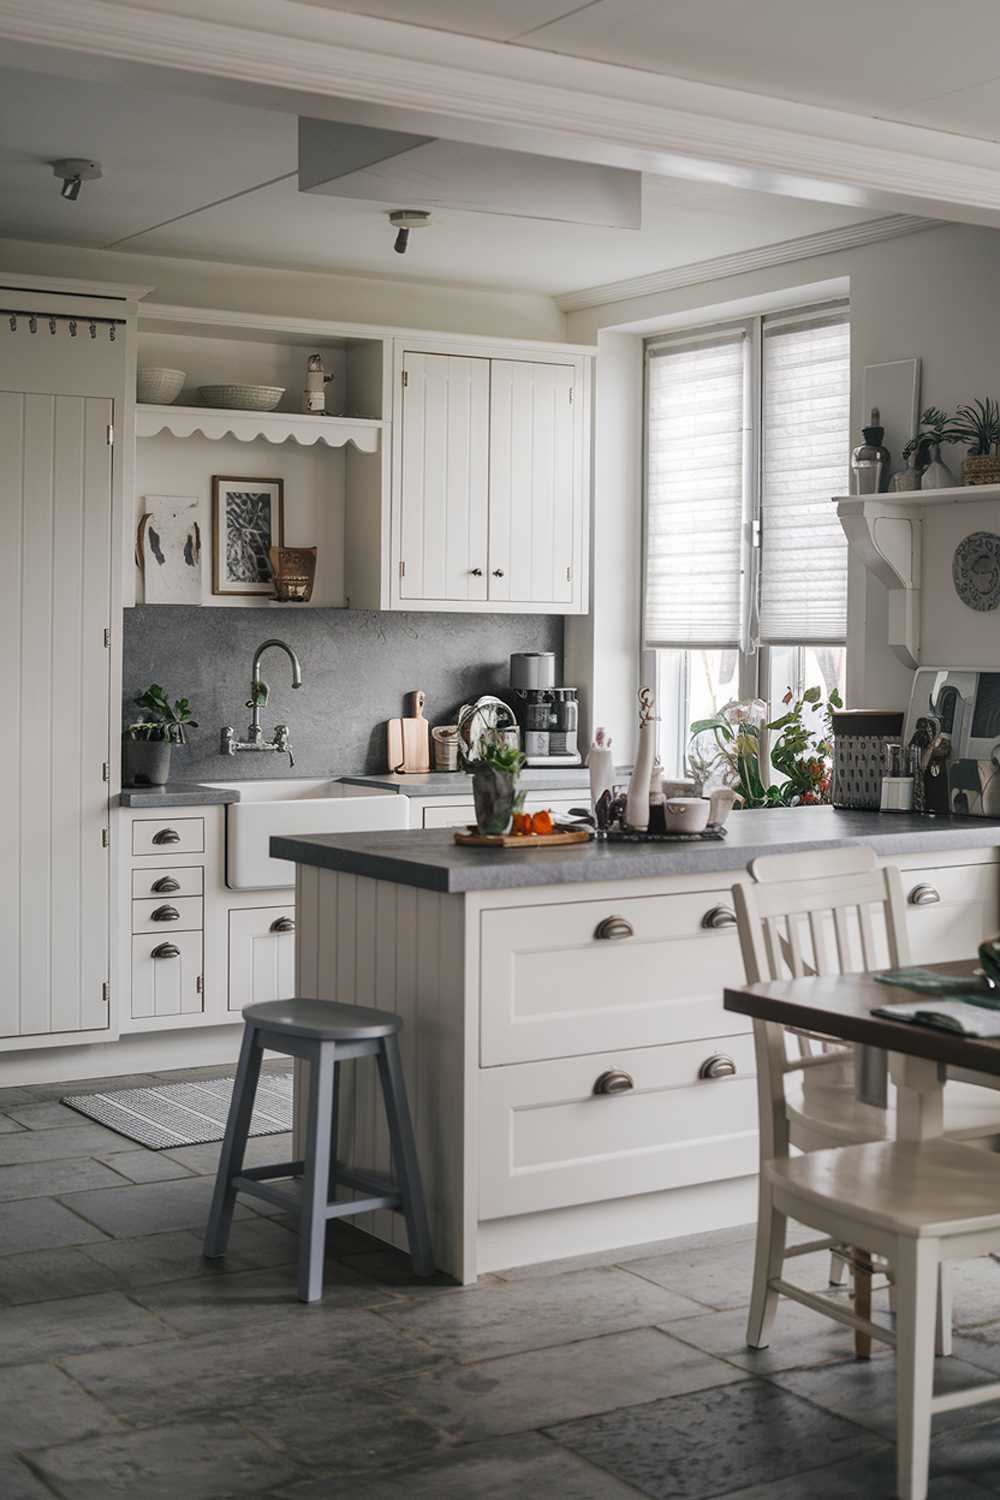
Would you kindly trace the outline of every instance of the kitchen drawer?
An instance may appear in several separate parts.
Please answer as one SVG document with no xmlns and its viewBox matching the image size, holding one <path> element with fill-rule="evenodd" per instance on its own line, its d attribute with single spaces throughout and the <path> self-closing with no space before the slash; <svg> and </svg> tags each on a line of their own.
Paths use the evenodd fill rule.
<svg viewBox="0 0 1000 1500">
<path fill-rule="evenodd" d="M 752 1038 L 721 1036 L 696 1042 L 631 1050 L 616 1050 L 575 1058 L 480 1071 L 480 1218 L 485 1220 L 652 1192 L 752 1174 L 757 1170 L 757 1115 Z M 598 1079 L 610 1072 L 627 1075 L 632 1084 L 625 1093 L 602 1094 L 593 1092 Z M 698 1071 L 722 1056 L 736 1065 L 734 1076 L 705 1078 Z"/>
<path fill-rule="evenodd" d="M 428 807 L 423 810 L 423 828 L 466 827 L 475 821 L 474 803 L 470 801 L 443 807 Z M 531 812 L 547 808 L 559 815 L 567 815 L 572 807 L 589 807 L 589 791 L 584 790 L 570 798 L 564 794 L 547 798 L 541 793 L 534 795 L 529 794 L 524 803 L 525 810 Z"/>
<path fill-rule="evenodd" d="M 901 871 L 912 961 L 919 964 L 965 958 L 974 953 L 984 938 L 993 934 L 1000 928 L 1000 867 L 993 863 Z"/>
<path fill-rule="evenodd" d="M 186 817 L 177 819 L 135 820 L 132 826 L 132 853 L 136 855 L 161 855 L 175 856 L 179 854 L 202 853 L 205 847 L 204 817 Z"/>
<path fill-rule="evenodd" d="M 239 1010 L 248 1004 L 289 998 L 295 995 L 295 907 L 286 906 L 229 911 L 228 1009 Z"/>
<path fill-rule="evenodd" d="M 202 932 L 179 932 L 132 937 L 132 993 L 131 1016 L 136 1019 L 197 1013 L 203 1011 L 202 948 Z"/>
<path fill-rule="evenodd" d="M 132 930 L 134 934 L 146 934 L 201 930 L 203 926 L 203 901 L 201 897 L 157 896 L 132 901 Z"/>
<path fill-rule="evenodd" d="M 149 896 L 158 896 L 163 900 L 202 895 L 204 888 L 204 867 L 199 865 L 189 867 L 138 869 L 132 870 L 132 898 L 141 898 Z"/>
<path fill-rule="evenodd" d="M 722 988 L 743 978 L 743 966 L 728 892 L 693 893 L 511 908 L 483 912 L 481 930 L 481 1062 L 483 1067 L 592 1053 L 607 1047 L 651 1046 L 749 1031 L 750 1019 L 723 1011 Z"/>
</svg>

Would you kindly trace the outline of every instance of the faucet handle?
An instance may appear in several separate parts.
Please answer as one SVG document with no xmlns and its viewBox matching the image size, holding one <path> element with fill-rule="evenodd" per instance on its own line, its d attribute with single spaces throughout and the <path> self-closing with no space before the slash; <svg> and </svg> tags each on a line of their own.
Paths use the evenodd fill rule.
<svg viewBox="0 0 1000 1500">
<path fill-rule="evenodd" d="M 222 728 L 220 738 L 220 753 L 226 755 L 232 756 L 235 752 L 235 731 L 233 726 L 226 726 Z"/>
<path fill-rule="evenodd" d="M 275 750 L 288 754 L 290 767 L 293 768 L 295 764 L 289 741 L 289 727 L 283 723 L 275 726 L 273 741 Z"/>
</svg>

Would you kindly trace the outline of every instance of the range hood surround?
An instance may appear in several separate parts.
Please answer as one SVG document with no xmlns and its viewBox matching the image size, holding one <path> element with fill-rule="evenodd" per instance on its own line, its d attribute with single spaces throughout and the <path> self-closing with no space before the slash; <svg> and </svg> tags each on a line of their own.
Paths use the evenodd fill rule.
<svg viewBox="0 0 1000 1500">
<path fill-rule="evenodd" d="M 372 125 L 301 118 L 299 122 L 298 191 L 430 209 L 441 208 L 606 227 L 636 229 L 641 227 L 641 172 L 399 131 Z"/>
</svg>

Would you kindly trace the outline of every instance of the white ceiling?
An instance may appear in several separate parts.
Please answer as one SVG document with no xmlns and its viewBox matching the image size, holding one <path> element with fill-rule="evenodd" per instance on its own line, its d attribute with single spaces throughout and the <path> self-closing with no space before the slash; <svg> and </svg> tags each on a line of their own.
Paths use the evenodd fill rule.
<svg viewBox="0 0 1000 1500">
<path fill-rule="evenodd" d="M 878 0 L 622 0 L 438 0 L 304 0 L 311 4 L 668 74 L 762 94 L 994 140 L 1000 139 L 1000 3 L 990 0 Z"/>
<path fill-rule="evenodd" d="M 599 228 L 435 209 L 431 227 L 414 233 L 405 259 L 395 254 L 384 210 L 407 205 L 318 197 L 296 191 L 297 125 L 296 116 L 204 98 L 12 70 L 0 70 L 0 236 L 268 266 L 431 280 L 554 294 L 649 273 L 872 218 L 872 212 L 668 178 L 644 178 L 644 223 L 640 231 Z M 76 204 L 62 200 L 47 161 L 73 155 L 97 158 L 104 165 L 104 179 L 86 186 Z M 528 12 L 530 0 L 514 0 L 511 11 Z M 455 8 L 437 0 L 436 13 Z M 463 0 L 464 14 L 480 8 Z"/>
</svg>

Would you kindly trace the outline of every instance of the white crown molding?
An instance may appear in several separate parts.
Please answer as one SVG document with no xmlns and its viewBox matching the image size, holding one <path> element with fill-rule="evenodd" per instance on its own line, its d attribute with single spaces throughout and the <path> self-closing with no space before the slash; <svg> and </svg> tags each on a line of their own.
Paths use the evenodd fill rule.
<svg viewBox="0 0 1000 1500">
<path fill-rule="evenodd" d="M 455 139 L 477 139 L 532 150 L 852 204 L 1000 224 L 1000 145 L 632 69 L 364 17 L 288 0 L 199 0 L 212 19 L 190 14 L 198 0 L 146 0 L 147 7 L 125 0 L 0 0 L 0 37 L 27 45 L 61 48 L 143 68 L 166 68 L 267 89 L 270 107 L 316 108 L 316 101 L 352 101 L 362 113 L 383 106 L 441 126 Z"/>
<path fill-rule="evenodd" d="M 892 215 L 884 218 L 826 230 L 648 274 L 558 295 L 553 299 L 561 311 L 569 313 L 631 300 L 853 248 L 941 226 L 939 221 L 908 215 Z"/>
<path fill-rule="evenodd" d="M 69 277 L 38 275 L 32 273 L 0 270 L 0 287 L 6 291 L 15 291 L 27 294 L 38 292 L 139 302 L 156 288 L 152 286 L 97 280 L 82 280 Z"/>
</svg>

